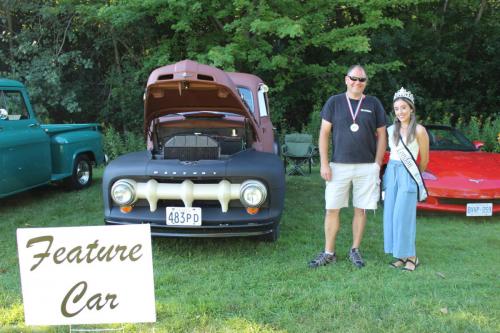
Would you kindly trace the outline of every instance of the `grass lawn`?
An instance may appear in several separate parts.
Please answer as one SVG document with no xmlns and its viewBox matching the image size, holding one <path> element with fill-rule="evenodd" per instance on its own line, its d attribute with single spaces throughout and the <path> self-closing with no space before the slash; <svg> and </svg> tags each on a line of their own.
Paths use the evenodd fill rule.
<svg viewBox="0 0 500 333">
<path fill-rule="evenodd" d="M 352 208 L 342 212 L 343 225 L 337 241 L 338 263 L 314 270 L 307 269 L 307 262 L 323 249 L 323 184 L 316 168 L 310 177 L 288 177 L 285 213 L 282 219 L 281 237 L 277 243 L 264 243 L 249 239 L 153 239 L 153 251 L 157 320 L 156 324 L 124 324 L 125 332 L 459 332 L 500 332 L 499 260 L 500 246 L 500 221 L 497 217 L 472 219 L 457 215 L 419 216 L 417 230 L 417 253 L 423 264 L 413 273 L 391 269 L 388 265 L 392 258 L 383 253 L 383 242 L 381 212 L 369 213 L 362 249 L 367 265 L 364 269 L 355 269 L 344 257 L 350 247 Z M 103 171 L 96 169 L 95 182 L 90 189 L 78 192 L 67 192 L 52 185 L 0 200 L 0 332 L 69 332 L 69 327 L 25 327 L 24 320 L 15 236 L 16 228 L 33 226 L 40 227 L 95 225 L 103 225 L 100 181 Z"/>
</svg>

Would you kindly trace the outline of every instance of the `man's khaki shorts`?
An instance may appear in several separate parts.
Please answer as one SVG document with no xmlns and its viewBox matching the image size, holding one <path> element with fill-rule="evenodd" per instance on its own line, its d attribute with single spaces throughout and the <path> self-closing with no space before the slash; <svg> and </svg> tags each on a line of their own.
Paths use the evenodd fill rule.
<svg viewBox="0 0 500 333">
<path fill-rule="evenodd" d="M 353 190 L 353 206 L 357 208 L 366 209 L 376 209 L 379 198 L 380 188 L 380 179 L 379 175 L 380 167 L 376 162 L 372 163 L 349 164 L 339 163 L 330 163 L 332 174 L 332 181 L 326 182 L 325 197 L 325 209 L 339 209 L 348 206 L 350 188 L 352 182 Z"/>
</svg>

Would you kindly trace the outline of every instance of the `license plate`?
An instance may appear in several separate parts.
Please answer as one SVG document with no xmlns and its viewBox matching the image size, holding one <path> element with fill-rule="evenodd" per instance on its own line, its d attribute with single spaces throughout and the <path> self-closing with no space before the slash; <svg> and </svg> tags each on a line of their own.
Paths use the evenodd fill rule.
<svg viewBox="0 0 500 333">
<path fill-rule="evenodd" d="M 202 216 L 201 207 L 166 207 L 166 224 L 172 226 L 201 226 Z"/>
<path fill-rule="evenodd" d="M 493 203 L 468 203 L 467 205 L 466 216 L 492 216 L 493 207 Z"/>
</svg>

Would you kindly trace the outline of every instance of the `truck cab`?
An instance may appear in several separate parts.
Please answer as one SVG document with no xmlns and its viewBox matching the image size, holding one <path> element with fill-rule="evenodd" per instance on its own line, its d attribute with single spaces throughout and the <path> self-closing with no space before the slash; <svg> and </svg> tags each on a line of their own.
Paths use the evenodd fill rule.
<svg viewBox="0 0 500 333">
<path fill-rule="evenodd" d="M 78 189 L 90 186 L 92 179 L 92 166 L 104 162 L 104 156 L 102 145 L 102 137 L 97 124 L 69 125 L 42 125 L 37 118 L 31 105 L 27 91 L 24 85 L 16 80 L 0 79 L 0 198 L 32 188 L 46 184 L 52 181 L 65 181 L 70 187 Z"/>
</svg>

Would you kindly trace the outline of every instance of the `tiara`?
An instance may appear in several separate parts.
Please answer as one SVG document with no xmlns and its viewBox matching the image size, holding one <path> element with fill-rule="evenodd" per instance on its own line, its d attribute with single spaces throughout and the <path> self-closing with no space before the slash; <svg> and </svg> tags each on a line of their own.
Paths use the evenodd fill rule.
<svg viewBox="0 0 500 333">
<path fill-rule="evenodd" d="M 401 89 L 397 91 L 394 95 L 393 101 L 394 100 L 396 100 L 398 98 L 404 98 L 409 99 L 414 105 L 414 98 L 413 94 L 409 91 L 401 87 Z"/>
</svg>

